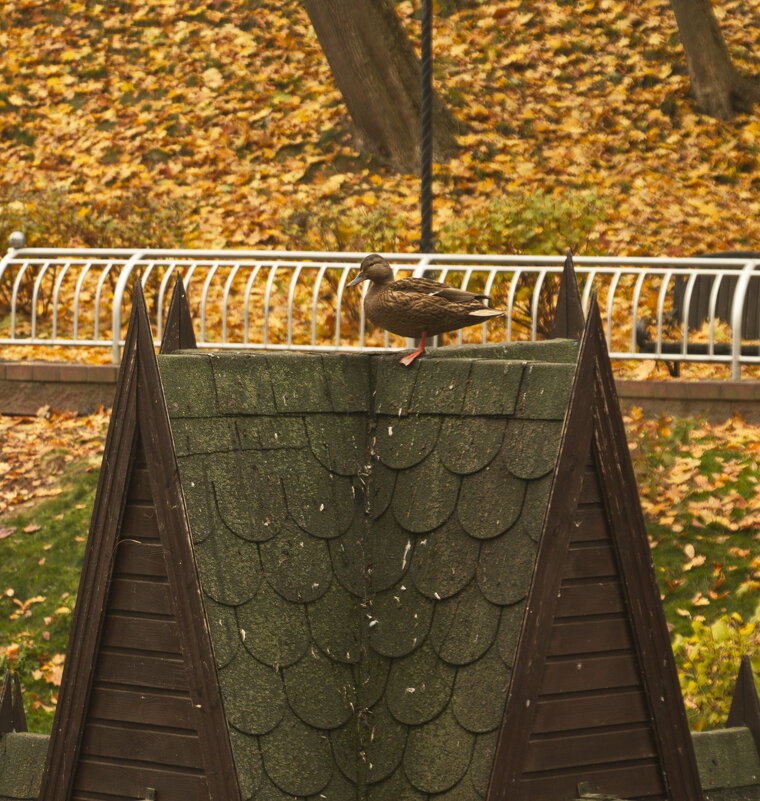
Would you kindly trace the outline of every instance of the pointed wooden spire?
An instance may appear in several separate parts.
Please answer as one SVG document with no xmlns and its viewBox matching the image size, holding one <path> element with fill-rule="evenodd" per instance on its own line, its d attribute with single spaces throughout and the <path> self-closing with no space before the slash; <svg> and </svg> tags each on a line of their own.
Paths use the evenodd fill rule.
<svg viewBox="0 0 760 801">
<path fill-rule="evenodd" d="M 117 379 L 114 403 L 104 449 L 104 457 L 95 498 L 75 609 L 72 621 L 69 644 L 39 797 L 43 801 L 58 801 L 69 798 L 88 701 L 96 665 L 95 657 L 106 606 L 111 571 L 127 489 L 130 463 L 137 435 L 137 419 L 138 345 L 145 339 L 145 347 L 153 354 L 153 341 L 141 286 L 138 280 L 132 294 L 132 308 Z"/>
<path fill-rule="evenodd" d="M 760 753 L 760 703 L 754 679 L 754 675 L 749 656 L 745 655 L 742 657 L 729 714 L 726 723 L 727 727 L 742 726 L 749 728 L 753 736 L 758 753 Z"/>
<path fill-rule="evenodd" d="M 0 735 L 11 732 L 27 732 L 27 726 L 21 693 L 20 681 L 17 674 L 7 671 L 0 692 Z"/>
<path fill-rule="evenodd" d="M 704 801 L 661 602 L 596 296 L 591 296 L 586 324 L 581 328 L 580 303 L 569 258 L 565 273 L 573 280 L 566 284 L 577 303 L 558 306 L 558 314 L 577 326 L 558 334 L 575 337 L 581 331 L 578 359 L 531 584 L 486 801 L 511 801 L 516 798 L 570 798 L 580 781 L 599 787 L 595 798 L 667 797 L 671 801 Z M 626 719 L 637 724 L 624 735 L 622 726 L 614 735 L 621 737 L 621 749 L 596 761 L 608 740 L 599 727 L 618 725 L 618 701 L 640 710 Z M 521 738 L 510 737 L 513 731 L 526 732 Z M 575 706 L 582 697 L 585 711 Z"/>
<path fill-rule="evenodd" d="M 196 342 L 189 307 L 182 277 L 178 274 L 167 314 L 166 322 L 163 333 L 160 350 L 160 354 L 169 354 L 181 349 L 196 349 Z"/>
<path fill-rule="evenodd" d="M 577 283 L 572 255 L 568 248 L 556 304 L 554 320 L 551 331 L 550 338 L 560 338 L 579 339 L 585 326 L 585 321 L 581 299 Z"/>
<path fill-rule="evenodd" d="M 4 734 L 13 731 L 13 708 L 11 696 L 11 676 L 10 671 L 7 671 L 4 678 L 0 692 L 0 734 Z"/>
<path fill-rule="evenodd" d="M 21 691 L 21 684 L 17 673 L 13 674 L 13 718 L 14 728 L 16 732 L 27 732 L 27 725 Z"/>
<path fill-rule="evenodd" d="M 86 550 L 57 709 L 39 795 L 39 801 L 69 801 L 85 786 L 88 798 L 103 793 L 149 797 L 151 790 L 179 780 L 170 769 L 167 780 L 162 756 L 137 784 L 132 766 L 105 776 L 97 759 L 89 760 L 82 744 L 96 741 L 101 718 L 122 723 L 144 722 L 149 731 L 129 727 L 120 735 L 118 727 L 110 746 L 93 745 L 95 758 L 114 756 L 114 742 L 138 744 L 143 753 L 157 751 L 149 717 L 172 691 L 170 706 L 184 738 L 198 738 L 188 766 L 198 773 L 187 780 L 210 801 L 241 801 L 200 586 L 194 566 L 191 536 L 149 319 L 141 285 L 137 281 L 132 296 L 132 308 Z M 161 655 L 143 659 L 141 636 L 144 612 L 162 615 L 162 631 L 169 631 L 166 650 L 183 658 L 184 667 L 167 677 L 155 664 L 163 664 Z M 98 658 L 103 639 L 116 632 L 127 667 L 114 674 L 108 661 Z M 141 578 L 160 579 L 166 595 L 142 597 Z M 115 589 L 114 576 L 133 585 L 127 596 L 141 599 L 139 607 L 128 606 Z M 153 528 L 136 521 L 135 510 L 152 509 Z M 174 343 L 188 342 L 179 324 Z M 201 796 L 178 789 L 178 798 Z M 119 776 L 120 788 L 114 789 L 114 776 Z M 154 671 L 164 676 L 155 685 Z M 168 692 L 154 695 L 151 688 Z M 149 718 L 134 718 L 136 712 Z M 181 310 L 173 316 L 181 320 Z"/>
</svg>

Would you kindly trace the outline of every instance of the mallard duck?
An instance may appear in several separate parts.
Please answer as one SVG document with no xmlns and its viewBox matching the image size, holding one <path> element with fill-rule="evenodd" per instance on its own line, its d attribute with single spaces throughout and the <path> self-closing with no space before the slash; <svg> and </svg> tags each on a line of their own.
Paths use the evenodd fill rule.
<svg viewBox="0 0 760 801">
<path fill-rule="evenodd" d="M 420 339 L 418 349 L 400 360 L 406 366 L 410 366 L 414 360 L 425 352 L 426 337 L 459 329 L 504 315 L 504 311 L 486 307 L 482 301 L 488 299 L 487 295 L 468 292 L 424 277 L 414 277 L 395 280 L 390 264 L 379 254 L 373 253 L 363 259 L 359 273 L 347 286 L 354 286 L 366 280 L 371 282 L 364 301 L 366 315 L 372 323 L 398 335 Z"/>
</svg>

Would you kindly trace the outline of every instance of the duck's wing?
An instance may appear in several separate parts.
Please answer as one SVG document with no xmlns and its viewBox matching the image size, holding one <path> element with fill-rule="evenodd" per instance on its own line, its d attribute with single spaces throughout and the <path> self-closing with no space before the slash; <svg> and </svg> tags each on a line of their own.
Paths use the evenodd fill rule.
<svg viewBox="0 0 760 801">
<path fill-rule="evenodd" d="M 488 299 L 487 295 L 474 293 L 464 290 L 455 288 L 443 283 L 420 277 L 418 278 L 404 278 L 393 282 L 392 287 L 394 291 L 440 297 L 446 300 L 456 302 L 465 302 L 478 299 Z"/>
</svg>

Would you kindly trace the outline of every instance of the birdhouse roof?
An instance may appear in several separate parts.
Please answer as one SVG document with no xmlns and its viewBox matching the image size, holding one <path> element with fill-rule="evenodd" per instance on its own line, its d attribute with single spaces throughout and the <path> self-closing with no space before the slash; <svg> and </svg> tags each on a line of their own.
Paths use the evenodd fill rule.
<svg viewBox="0 0 760 801">
<path fill-rule="evenodd" d="M 182 283 L 175 290 L 158 359 L 138 282 L 122 362 L 40 801 L 68 801 L 73 795 L 116 794 L 179 801 L 561 801 L 589 784 L 622 797 L 698 801 L 702 797 L 598 310 L 593 304 L 580 340 L 435 349 L 408 369 L 398 364 L 397 355 L 181 350 L 195 345 Z M 554 333 L 577 334 L 583 316 L 569 256 Z"/>
<path fill-rule="evenodd" d="M 399 366 L 396 356 L 181 352 L 158 358 L 223 698 L 243 795 L 266 798 L 278 792 L 298 797 L 356 798 L 355 784 L 368 785 L 373 799 L 416 798 L 453 790 L 463 799 L 485 794 L 560 441 L 578 352 L 575 340 L 507 346 L 448 348 L 440 358 L 435 351 L 412 371 Z"/>
</svg>

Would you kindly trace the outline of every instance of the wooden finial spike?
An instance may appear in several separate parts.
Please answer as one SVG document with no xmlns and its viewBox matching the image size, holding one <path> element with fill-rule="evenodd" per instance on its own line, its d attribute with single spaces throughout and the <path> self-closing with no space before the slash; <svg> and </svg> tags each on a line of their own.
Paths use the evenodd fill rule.
<svg viewBox="0 0 760 801">
<path fill-rule="evenodd" d="M 178 274 L 167 314 L 166 322 L 162 336 L 160 354 L 169 354 L 181 349 L 196 349 L 196 343 L 189 306 L 181 275 Z"/>
<path fill-rule="evenodd" d="M 741 660 L 740 668 L 738 674 L 731 705 L 726 723 L 726 727 L 746 726 L 752 733 L 758 753 L 760 753 L 760 703 L 754 678 L 754 674 L 749 656 L 744 655 Z"/>
<path fill-rule="evenodd" d="M 13 705 L 11 695 L 11 676 L 10 671 L 7 671 L 3 680 L 2 687 L 0 690 L 0 735 L 13 731 Z"/>
<path fill-rule="evenodd" d="M 585 322 L 582 303 L 575 273 L 572 252 L 568 249 L 558 294 L 553 323 L 550 338 L 561 338 L 578 339 L 584 330 Z"/>
<path fill-rule="evenodd" d="M 27 732 L 27 726 L 21 693 L 21 689 L 18 674 L 7 671 L 0 690 L 0 735 L 11 732 Z"/>
<path fill-rule="evenodd" d="M 18 673 L 13 673 L 12 696 L 12 722 L 14 731 L 19 732 L 25 732 L 28 730 L 21 690 L 21 686 Z"/>
</svg>

